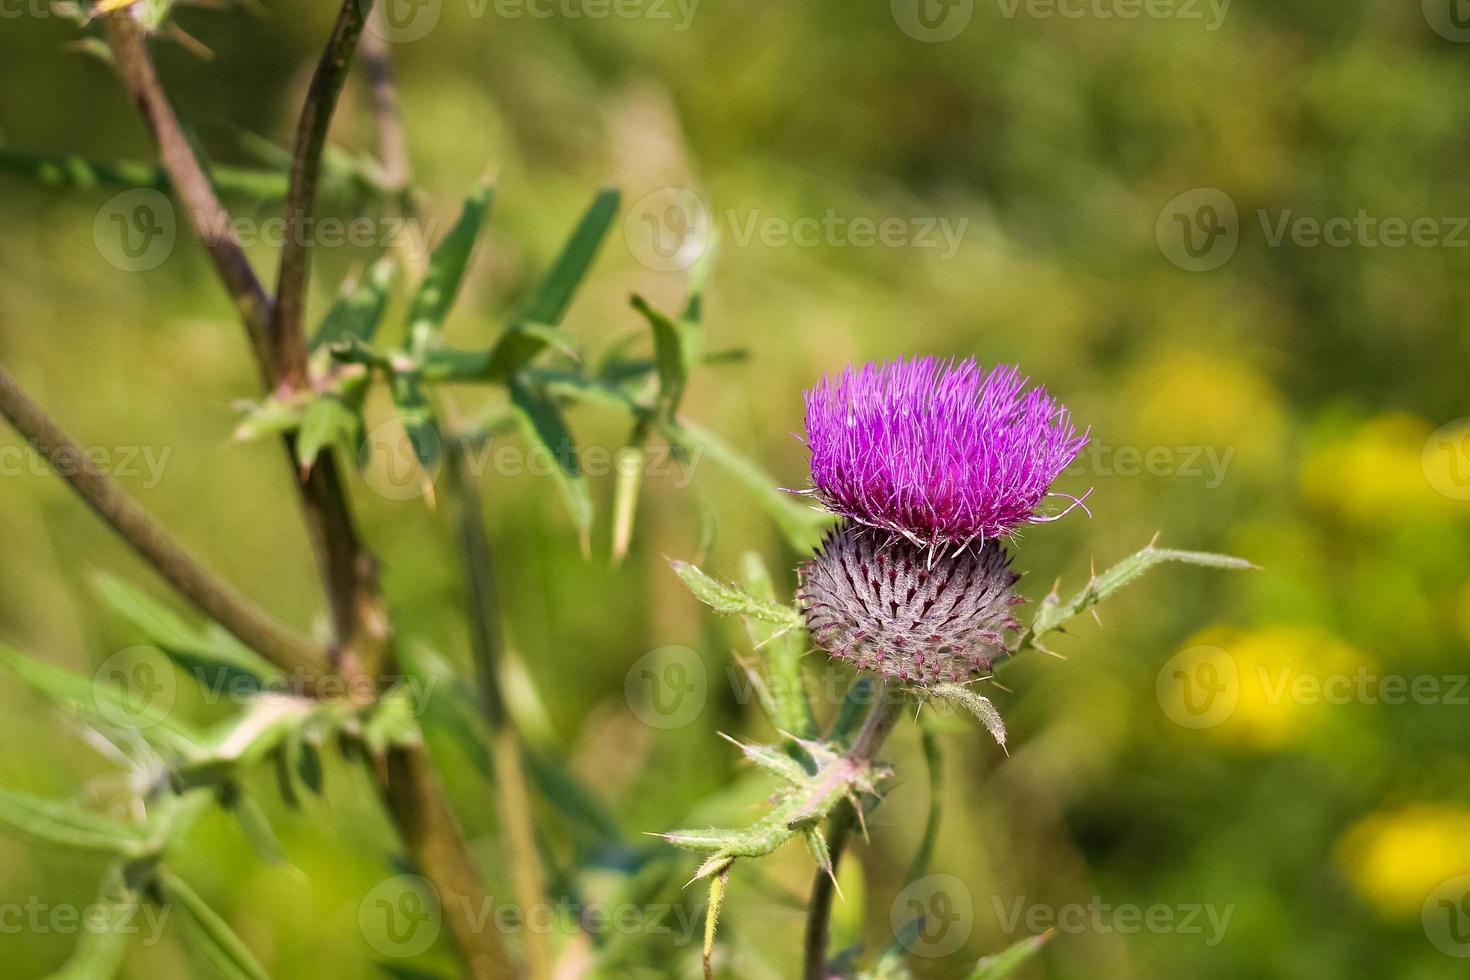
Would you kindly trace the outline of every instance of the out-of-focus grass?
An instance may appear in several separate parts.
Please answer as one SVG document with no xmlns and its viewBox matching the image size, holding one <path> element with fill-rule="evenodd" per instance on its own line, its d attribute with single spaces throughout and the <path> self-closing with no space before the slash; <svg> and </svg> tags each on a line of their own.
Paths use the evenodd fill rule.
<svg viewBox="0 0 1470 980">
<path fill-rule="evenodd" d="M 453 3 L 426 39 L 396 47 L 415 166 L 441 230 L 486 165 L 497 173 L 498 205 L 448 336 L 465 344 L 489 338 L 597 185 L 618 183 L 629 206 L 662 186 L 700 189 L 725 240 L 706 315 L 709 346 L 749 348 L 747 363 L 705 370 L 684 411 L 757 457 L 784 486 L 801 486 L 800 389 L 848 362 L 918 352 L 1019 362 L 1093 426 L 1094 445 L 1061 489 L 1093 488 L 1091 512 L 1022 535 L 1017 564 L 1034 599 L 1060 574 L 1066 588 L 1163 530 L 1165 544 L 1233 551 L 1265 566 L 1250 576 L 1157 571 L 1055 644 L 1070 659 L 1018 663 L 997 698 L 1014 734 L 1009 761 L 974 733 L 948 737 L 946 820 L 934 866 L 969 883 L 975 923 L 962 952 L 919 968 L 935 978 L 1006 942 L 1012 905 L 1208 905 L 1233 912 L 1219 944 L 1186 930 L 1066 931 L 1036 973 L 1056 977 L 1441 977 L 1455 968 L 1420 927 L 1418 907 L 1438 883 L 1470 871 L 1458 834 L 1469 802 L 1463 701 L 1310 703 L 1272 696 L 1284 676 L 1464 676 L 1470 625 L 1466 504 L 1436 491 L 1466 460 L 1424 451 L 1430 432 L 1463 414 L 1469 296 L 1462 247 L 1272 247 L 1265 226 L 1283 215 L 1452 219 L 1470 213 L 1470 117 L 1464 49 L 1431 32 L 1416 5 L 1294 2 L 1231 10 L 1218 32 L 1188 21 L 1010 17 L 983 3 L 959 39 L 925 46 L 899 31 L 885 6 L 827 3 L 699 4 L 685 31 L 668 21 L 475 16 Z M 98 255 L 91 222 L 110 191 L 49 192 L 4 177 L 0 242 L 0 357 L 85 445 L 168 452 L 161 480 L 122 479 L 217 569 L 294 623 L 321 628 L 310 560 L 276 446 L 231 444 L 232 401 L 257 394 L 242 336 L 195 246 L 184 240 L 156 271 L 122 273 Z M 705 619 L 662 560 L 694 555 L 713 518 L 712 571 L 734 576 L 741 551 L 761 549 L 788 584 L 796 561 L 749 498 L 704 462 L 687 490 L 651 480 L 628 562 L 607 567 L 609 482 L 598 480 L 597 558 L 583 561 L 555 494 L 529 477 L 489 476 L 485 488 L 511 646 L 541 693 L 554 743 L 611 803 L 627 833 L 671 827 L 735 778 L 734 754 L 713 733 L 757 725 L 729 687 L 726 665 L 744 639 Z M 272 807 L 294 867 L 263 868 L 225 822 L 206 821 L 181 863 L 278 977 L 373 976 L 356 911 L 390 866 L 391 838 L 352 773 L 330 771 L 328 800 L 296 816 Z M 137 640 L 92 601 L 89 572 L 105 568 L 162 589 L 53 478 L 21 468 L 0 478 L 0 639 L 83 671 Z M 209 63 L 168 48 L 160 56 L 177 101 L 219 160 L 239 159 L 222 119 L 282 140 L 330 11 L 278 9 L 263 17 L 186 10 L 183 22 L 218 53 Z M 57 19 L 21 16 L 0 39 L 0 130 L 9 145 L 110 159 L 150 152 L 131 110 L 103 67 L 61 49 L 73 30 Z M 359 481 L 353 491 L 404 638 L 466 660 L 451 544 L 433 512 L 380 498 Z M 113 770 L 46 706 L 8 681 L 0 687 L 0 783 L 55 796 L 107 797 Z M 882 809 L 838 932 L 880 943 L 926 806 L 916 747 L 901 738 L 891 751 L 907 778 Z M 800 914 L 772 896 L 805 892 L 809 864 L 793 851 L 757 877 L 739 871 L 722 929 L 741 956 L 731 976 L 790 976 Z M 966 220 L 960 249 L 772 246 L 739 238 L 747 222 L 824 216 Z M 682 277 L 640 265 L 617 227 L 567 323 L 594 350 L 639 327 L 625 297 L 635 289 L 672 308 Z M 624 700 L 625 673 L 642 654 L 670 643 L 696 648 L 711 672 L 710 705 L 690 726 L 667 732 L 641 725 Z M 1161 207 L 1203 186 L 1225 190 L 1240 213 L 1238 252 L 1219 270 L 1191 274 L 1165 260 L 1154 237 Z M 1202 642 L 1223 649 L 1240 670 L 1239 706 L 1219 727 L 1198 732 L 1170 721 L 1157 681 L 1171 655 Z M 0 905 L 90 902 L 97 868 L 0 840 Z M 487 787 L 463 759 L 449 758 L 451 789 L 503 895 Z M 76 937 L 51 930 L 0 933 L 7 975 L 33 977 L 58 962 Z M 187 977 L 179 949 L 170 940 L 135 951 L 130 976 Z M 319 252 L 314 311 L 371 249 Z M 334 135 L 354 149 L 371 146 L 362 92 L 349 91 Z M 697 949 L 653 937 L 650 975 L 668 976 Z M 615 447 L 623 427 L 577 415 L 583 445 Z M 725 811 L 740 815 L 753 794 L 730 790 Z"/>
</svg>

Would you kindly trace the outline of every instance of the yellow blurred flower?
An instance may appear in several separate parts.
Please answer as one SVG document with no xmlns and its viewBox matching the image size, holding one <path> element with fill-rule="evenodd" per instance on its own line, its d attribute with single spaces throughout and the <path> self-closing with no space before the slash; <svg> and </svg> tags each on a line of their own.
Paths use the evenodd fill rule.
<svg viewBox="0 0 1470 980">
<path fill-rule="evenodd" d="M 1278 393 L 1270 381 L 1247 363 L 1227 356 L 1190 351 L 1171 351 L 1151 358 L 1130 378 L 1128 386 L 1134 411 L 1128 434 L 1139 446 L 1209 447 L 1221 454 L 1229 452 L 1232 463 L 1259 472 L 1270 468 L 1279 457 L 1283 443 L 1284 415 Z"/>
<path fill-rule="evenodd" d="M 1364 525 L 1377 524 L 1405 514 L 1428 515 L 1448 513 L 1457 502 L 1435 490 L 1435 480 L 1443 478 L 1436 468 L 1450 465 L 1448 457 L 1425 454 L 1425 445 L 1434 427 L 1419 417 L 1401 413 L 1389 413 L 1370 420 L 1351 436 L 1314 451 L 1304 463 L 1301 476 L 1302 493 L 1307 500 Z"/>
<path fill-rule="evenodd" d="M 1290 744 L 1328 717 L 1331 711 L 1347 704 L 1371 701 L 1378 696 L 1378 675 L 1370 659 L 1331 632 L 1312 626 L 1278 625 L 1247 632 L 1213 629 L 1197 635 L 1188 647 L 1171 659 L 1160 674 L 1158 692 L 1165 715 L 1185 727 L 1209 732 L 1213 737 L 1259 751 L 1273 751 Z"/>
<path fill-rule="evenodd" d="M 1465 806 L 1418 803 L 1398 810 L 1373 813 L 1352 827 L 1338 843 L 1337 858 L 1359 895 L 1387 919 L 1417 919 L 1427 897 L 1445 880 L 1470 873 L 1470 809 Z"/>
</svg>

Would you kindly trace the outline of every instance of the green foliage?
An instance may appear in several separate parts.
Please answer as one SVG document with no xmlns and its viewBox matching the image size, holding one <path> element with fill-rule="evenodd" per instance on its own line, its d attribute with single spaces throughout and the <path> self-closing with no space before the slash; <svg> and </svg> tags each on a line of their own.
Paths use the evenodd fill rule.
<svg viewBox="0 0 1470 980">
<path fill-rule="evenodd" d="M 1257 567 L 1245 560 L 1229 556 L 1209 553 L 1156 548 L 1151 544 L 1107 570 L 1100 576 L 1093 574 L 1086 586 L 1064 603 L 1054 592 L 1043 600 L 1028 632 L 1022 636 L 1019 646 L 1034 645 L 1045 635 L 1058 629 L 1067 621 L 1081 612 L 1091 608 L 1137 578 L 1150 568 L 1163 563 L 1176 562 L 1218 569 L 1237 570 L 1250 569 Z"/>
<path fill-rule="evenodd" d="M 165 901 L 171 902 L 180 912 L 180 925 L 186 940 L 186 948 L 204 970 L 225 980 L 268 980 L 268 976 L 246 946 L 231 929 L 226 921 L 215 911 L 183 880 L 166 871 L 157 878 Z"/>
<path fill-rule="evenodd" d="M 981 960 L 970 974 L 968 980 L 1005 980 L 1010 977 L 1023 965 L 1034 957 L 1051 937 L 1052 933 L 1048 932 L 1040 935 L 1025 938 L 1016 942 L 1005 950 Z"/>
<path fill-rule="evenodd" d="M 802 625 L 801 617 L 794 609 L 767 599 L 760 599 L 732 585 L 722 583 L 712 578 L 695 566 L 685 562 L 675 560 L 671 563 L 674 571 L 699 600 L 722 614 L 743 616 L 788 629 L 795 629 Z"/>
<path fill-rule="evenodd" d="M 771 809 L 758 821 L 742 829 L 689 829 L 672 831 L 659 836 L 678 847 L 710 854 L 694 875 L 697 880 L 725 872 L 737 858 L 757 858 L 767 856 L 798 834 L 802 835 L 819 867 L 831 874 L 831 861 L 820 827 L 838 804 L 847 801 L 858 807 L 861 795 L 872 795 L 889 775 L 885 767 L 849 758 L 839 747 L 826 743 L 802 740 L 798 743 L 811 761 L 810 771 L 770 746 L 747 745 L 730 739 L 751 762 L 783 783 L 773 798 Z"/>
</svg>

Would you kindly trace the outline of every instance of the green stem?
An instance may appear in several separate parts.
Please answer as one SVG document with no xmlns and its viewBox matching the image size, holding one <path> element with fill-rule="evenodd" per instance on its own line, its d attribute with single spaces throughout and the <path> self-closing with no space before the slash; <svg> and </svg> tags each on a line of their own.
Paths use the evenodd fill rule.
<svg viewBox="0 0 1470 980">
<path fill-rule="evenodd" d="M 484 708 L 491 732 L 495 771 L 494 788 L 511 870 L 513 891 L 525 917 L 545 901 L 544 875 L 535 837 L 535 817 L 523 767 L 521 739 L 507 710 L 498 679 L 502 646 L 492 555 L 484 524 L 479 491 L 467 466 L 464 442 L 451 438 L 446 453 L 450 496 L 455 512 L 456 534 L 463 575 L 476 673 Z M 550 934 L 534 929 L 526 931 L 527 970 L 530 980 L 544 980 L 552 975 L 553 957 Z"/>
<path fill-rule="evenodd" d="M 851 804 L 843 802 L 830 819 L 827 835 L 831 861 L 831 874 L 820 870 L 814 878 L 805 933 L 805 957 L 803 977 L 807 980 L 825 980 L 831 909 L 835 893 L 835 879 L 846 844 L 857 821 L 857 812 Z M 874 701 L 847 754 L 852 761 L 871 764 L 876 761 L 877 753 L 895 727 L 903 709 L 903 700 L 886 682 L 879 680 L 872 687 Z"/>
<path fill-rule="evenodd" d="M 47 413 L 22 390 L 9 373 L 0 366 L 0 413 L 22 434 L 60 477 L 129 545 L 188 600 L 241 641 L 284 670 L 314 676 L 326 667 L 326 651 L 286 626 L 202 565 L 142 505 L 95 465 Z"/>
</svg>

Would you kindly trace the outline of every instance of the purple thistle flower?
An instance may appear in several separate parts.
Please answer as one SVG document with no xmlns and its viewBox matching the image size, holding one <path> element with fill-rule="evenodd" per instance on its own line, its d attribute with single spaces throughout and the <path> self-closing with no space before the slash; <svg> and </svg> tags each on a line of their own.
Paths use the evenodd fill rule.
<svg viewBox="0 0 1470 980">
<path fill-rule="evenodd" d="M 998 366 L 986 374 L 972 358 L 957 362 L 925 357 L 846 368 L 834 383 L 830 378 L 805 393 L 807 442 L 811 457 L 813 492 L 829 510 L 860 523 L 898 533 L 920 545 L 957 545 L 1004 536 L 1024 523 L 1054 520 L 1039 510 L 1052 482 L 1086 444 L 1087 434 L 1078 435 L 1068 412 L 1039 386 L 1023 392 L 1028 380 L 1013 366 Z M 1071 497 L 1064 514 L 1083 500 Z"/>
<path fill-rule="evenodd" d="M 990 674 L 993 655 L 1005 653 L 1004 631 L 1018 627 L 1010 608 L 1023 600 L 1011 591 L 1019 576 L 1009 569 L 1009 557 L 1000 542 L 993 539 L 940 557 L 902 538 L 846 522 L 828 535 L 817 554 L 800 567 L 797 596 L 808 628 L 816 644 L 833 657 L 892 680 L 928 688 L 942 683 L 961 683 Z"/>
</svg>

